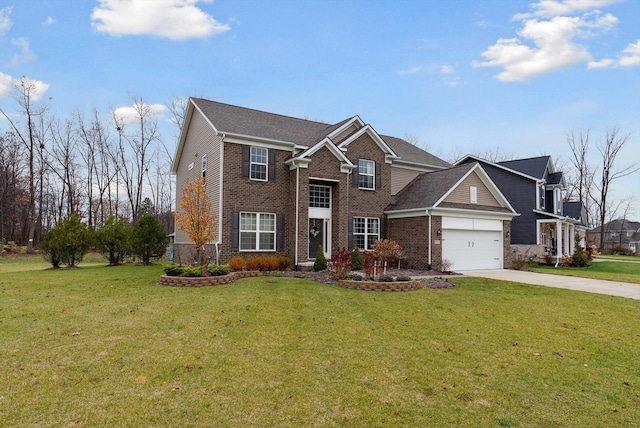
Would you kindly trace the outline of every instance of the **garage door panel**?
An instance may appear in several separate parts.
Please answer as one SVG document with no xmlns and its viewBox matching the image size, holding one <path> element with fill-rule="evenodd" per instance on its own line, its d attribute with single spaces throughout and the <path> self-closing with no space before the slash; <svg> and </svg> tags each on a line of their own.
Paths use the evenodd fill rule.
<svg viewBox="0 0 640 428">
<path fill-rule="evenodd" d="M 457 271 L 487 269 L 501 269 L 503 253 L 501 231 L 473 230 L 458 230 L 446 229 L 442 231 L 442 254 L 443 260 L 447 260 L 451 262 L 451 269 Z"/>
</svg>

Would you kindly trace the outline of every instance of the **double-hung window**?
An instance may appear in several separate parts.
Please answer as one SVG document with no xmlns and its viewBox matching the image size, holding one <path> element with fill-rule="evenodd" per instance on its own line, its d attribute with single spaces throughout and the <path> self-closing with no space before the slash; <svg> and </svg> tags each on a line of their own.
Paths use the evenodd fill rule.
<svg viewBox="0 0 640 428">
<path fill-rule="evenodd" d="M 354 246 L 364 250 L 370 250 L 375 242 L 380 239 L 380 220 L 377 218 L 357 217 L 353 217 L 353 242 Z"/>
<path fill-rule="evenodd" d="M 545 184 L 541 184 L 538 186 L 539 200 L 538 205 L 539 203 L 538 209 L 544 210 L 545 208 L 545 193 L 546 189 Z"/>
<path fill-rule="evenodd" d="M 250 178 L 255 180 L 267 181 L 268 155 L 268 151 L 266 148 L 256 147 L 251 146 L 250 155 Z"/>
<path fill-rule="evenodd" d="M 375 190 L 375 161 L 360 159 L 358 163 L 358 186 L 360 189 Z"/>
<path fill-rule="evenodd" d="M 239 231 L 240 235 L 239 244 L 240 251 L 275 251 L 276 239 L 276 216 L 272 213 L 264 213 L 240 212 Z"/>
</svg>

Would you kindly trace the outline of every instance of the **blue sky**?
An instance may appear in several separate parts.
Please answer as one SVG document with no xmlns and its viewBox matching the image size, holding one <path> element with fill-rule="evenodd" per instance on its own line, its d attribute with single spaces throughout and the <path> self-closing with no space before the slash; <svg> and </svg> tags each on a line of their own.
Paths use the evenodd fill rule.
<svg viewBox="0 0 640 428">
<path fill-rule="evenodd" d="M 38 82 L 42 97 L 59 116 L 95 107 L 107 114 L 110 107 L 125 109 L 138 97 L 158 110 L 166 144 L 173 145 L 176 133 L 166 107 L 173 97 L 198 96 L 242 106 L 333 123 L 357 114 L 382 134 L 414 138 L 435 154 L 448 159 L 472 152 L 497 151 L 520 158 L 548 154 L 558 158 L 567 156 L 566 134 L 589 130 L 594 141 L 602 139 L 609 128 L 616 127 L 632 137 L 618 163 L 640 162 L 640 0 L 479 0 L 319 1 L 279 0 L 266 1 L 130 0 L 71 1 L 64 0 L 0 0 L 0 107 L 9 112 L 16 107 L 9 95 L 12 83 L 23 75 Z M 636 217 L 640 216 L 640 172 L 614 183 L 616 197 L 636 197 Z"/>
</svg>

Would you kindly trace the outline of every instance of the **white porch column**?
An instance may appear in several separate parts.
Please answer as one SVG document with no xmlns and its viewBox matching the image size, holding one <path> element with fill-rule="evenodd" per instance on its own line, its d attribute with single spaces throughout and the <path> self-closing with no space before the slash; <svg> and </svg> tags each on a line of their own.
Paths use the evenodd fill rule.
<svg viewBox="0 0 640 428">
<path fill-rule="evenodd" d="M 557 237 L 556 250 L 557 254 L 556 256 L 558 261 L 560 260 L 563 254 L 563 233 L 562 224 L 559 220 L 556 223 L 556 233 Z"/>
</svg>

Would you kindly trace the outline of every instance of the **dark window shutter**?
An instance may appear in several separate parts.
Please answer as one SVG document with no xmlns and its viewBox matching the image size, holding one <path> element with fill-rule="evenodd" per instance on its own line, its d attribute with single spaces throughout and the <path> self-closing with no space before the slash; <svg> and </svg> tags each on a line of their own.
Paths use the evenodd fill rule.
<svg viewBox="0 0 640 428">
<path fill-rule="evenodd" d="M 381 189 L 381 184 L 382 186 L 381 179 L 381 164 L 377 162 L 375 164 L 375 188 L 377 189 Z"/>
<path fill-rule="evenodd" d="M 232 228 L 231 243 L 232 251 L 239 251 L 239 212 L 235 211 L 233 212 L 232 213 Z"/>
<path fill-rule="evenodd" d="M 353 218 L 352 216 L 348 216 L 348 249 L 353 249 Z"/>
<path fill-rule="evenodd" d="M 386 220 L 386 218 L 380 218 L 380 239 L 387 239 Z"/>
<path fill-rule="evenodd" d="M 276 251 L 282 251 L 284 247 L 284 214 L 280 213 L 276 213 Z"/>
<path fill-rule="evenodd" d="M 356 160 L 355 164 L 356 166 L 352 171 L 352 185 L 355 187 L 359 187 L 359 175 L 358 170 L 359 160 Z"/>
<path fill-rule="evenodd" d="M 250 177 L 250 147 L 248 146 L 243 146 L 242 149 L 242 178 L 247 179 L 251 178 Z"/>
<path fill-rule="evenodd" d="M 270 182 L 274 182 L 276 178 L 276 151 L 274 150 L 268 150 L 268 158 L 269 162 L 268 169 L 268 181 Z"/>
</svg>

